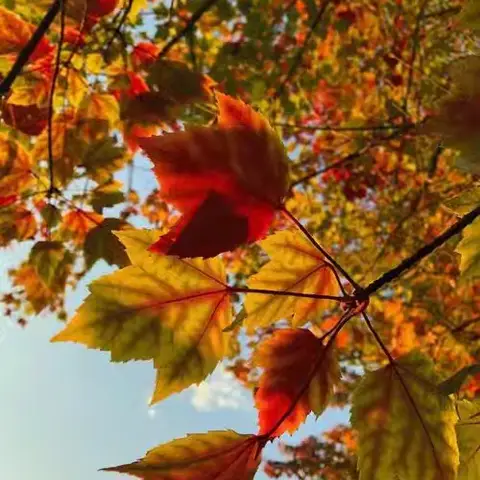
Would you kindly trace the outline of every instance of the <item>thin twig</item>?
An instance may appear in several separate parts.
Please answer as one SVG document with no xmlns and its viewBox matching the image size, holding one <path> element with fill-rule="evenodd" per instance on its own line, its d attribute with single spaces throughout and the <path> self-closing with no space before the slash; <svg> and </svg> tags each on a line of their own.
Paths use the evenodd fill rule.
<svg viewBox="0 0 480 480">
<path fill-rule="evenodd" d="M 321 253 L 349 282 L 353 286 L 355 290 L 361 290 L 361 288 L 355 281 L 333 258 L 315 239 L 310 233 L 298 220 L 294 215 L 285 208 L 283 208 L 282 211 L 302 232 L 313 245 Z"/>
<path fill-rule="evenodd" d="M 366 146 L 329 165 L 325 167 L 310 173 L 292 182 L 290 186 L 290 190 L 308 181 L 317 176 L 327 172 L 330 170 L 341 167 L 350 162 L 359 158 L 367 152 L 374 145 L 370 144 Z"/>
<path fill-rule="evenodd" d="M 0 95 L 4 95 L 8 93 L 13 83 L 22 70 L 42 38 L 49 28 L 59 11 L 63 0 L 55 0 L 45 15 L 30 39 L 19 54 L 13 66 L 0 84 Z"/>
<path fill-rule="evenodd" d="M 288 84 L 298 68 L 301 62 L 303 56 L 308 46 L 309 42 L 321 20 L 327 8 L 330 3 L 330 0 L 325 0 L 322 5 L 319 9 L 313 21 L 301 47 L 294 58 L 292 64 L 285 77 L 274 96 L 275 99 L 281 96 L 287 84 Z"/>
<path fill-rule="evenodd" d="M 50 183 L 48 196 L 55 192 L 56 188 L 54 182 L 53 136 L 53 126 L 54 104 L 54 99 L 56 82 L 60 72 L 61 64 L 61 52 L 64 40 L 65 26 L 65 5 L 64 0 L 60 0 L 61 16 L 61 25 L 54 70 L 49 94 L 48 117 L 48 129 L 47 133 L 48 139 L 48 157 L 49 179 Z"/>
<path fill-rule="evenodd" d="M 124 9 L 121 17 L 119 22 L 114 31 L 114 32 L 111 37 L 106 43 L 103 50 L 107 52 L 111 46 L 113 42 L 119 35 L 121 39 L 122 37 L 121 31 L 133 6 L 133 0 L 128 0 L 128 4 L 127 5 Z"/>
<path fill-rule="evenodd" d="M 378 131 L 389 130 L 404 129 L 406 125 L 397 125 L 391 124 L 366 126 L 340 126 L 330 125 L 318 126 L 302 125 L 283 123 L 278 123 L 278 122 L 271 125 L 283 128 L 311 131 L 325 131 L 354 132 L 356 131 L 361 132 Z M 407 124 L 412 128 L 415 124 Z"/>
<path fill-rule="evenodd" d="M 411 69 L 409 71 L 409 75 L 407 81 L 407 85 L 402 110 L 408 114 L 408 99 L 413 83 L 413 75 L 414 69 L 413 69 L 416 59 L 420 42 L 420 32 L 421 26 L 425 13 L 426 8 L 429 0 L 424 0 L 424 1 L 417 16 L 416 23 L 413 35 L 413 43 L 411 55 L 410 62 Z"/>
<path fill-rule="evenodd" d="M 339 302 L 344 302 L 353 301 L 355 298 L 348 296 L 342 296 L 324 295 L 312 293 L 305 293 L 290 291 L 278 290 L 260 289 L 239 287 L 233 286 L 229 286 L 228 290 L 233 293 L 244 293 L 248 294 L 250 293 L 270 295 L 279 296 L 290 296 L 302 298 L 307 298 L 320 300 L 324 299 L 327 300 L 331 300 Z"/>
<path fill-rule="evenodd" d="M 431 242 L 421 248 L 411 256 L 407 258 L 394 268 L 388 271 L 365 288 L 358 291 L 358 298 L 366 298 L 394 280 L 402 275 L 406 271 L 411 268 L 430 254 L 436 249 L 442 245 L 455 235 L 461 232 L 466 227 L 472 223 L 480 214 L 480 205 L 465 215 L 449 228 L 444 233 L 437 237 Z"/>
<path fill-rule="evenodd" d="M 206 0 L 200 7 L 192 16 L 184 28 L 168 42 L 162 49 L 159 53 L 157 57 L 159 59 L 163 58 L 181 39 L 192 30 L 195 25 L 206 12 L 218 2 L 218 0 Z"/>
</svg>

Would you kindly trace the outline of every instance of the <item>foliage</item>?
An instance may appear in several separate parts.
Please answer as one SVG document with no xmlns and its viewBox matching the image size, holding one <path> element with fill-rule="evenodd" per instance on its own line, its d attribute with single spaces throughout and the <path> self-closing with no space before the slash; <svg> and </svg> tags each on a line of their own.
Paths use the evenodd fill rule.
<svg viewBox="0 0 480 480">
<path fill-rule="evenodd" d="M 320 416 L 329 406 L 351 407 L 352 426 L 340 426 L 296 446 L 280 444 L 286 460 L 266 461 L 265 472 L 272 477 L 343 479 L 475 479 L 479 477 L 478 396 L 480 392 L 480 240 L 478 38 L 478 2 L 454 0 L 194 1 L 100 0 L 0 1 L 0 247 L 9 248 L 21 242 L 30 245 L 30 253 L 8 273 L 13 288 L 3 296 L 4 313 L 25 327 L 25 316 L 50 312 L 65 321 L 65 295 L 100 261 L 119 268 L 91 283 L 89 296 L 53 340 L 74 342 L 110 353 L 112 361 L 151 360 L 157 372 L 153 403 L 203 381 L 223 360 L 243 385 L 252 389 L 259 418 L 258 433 L 213 432 L 191 435 L 152 449 L 141 461 L 105 469 L 148 479 L 253 479 L 265 445 L 287 432 L 295 432 L 311 412 Z M 140 153 L 151 161 L 154 172 L 142 172 Z M 145 178 L 156 178 L 159 187 L 150 192 L 143 186 Z"/>
</svg>

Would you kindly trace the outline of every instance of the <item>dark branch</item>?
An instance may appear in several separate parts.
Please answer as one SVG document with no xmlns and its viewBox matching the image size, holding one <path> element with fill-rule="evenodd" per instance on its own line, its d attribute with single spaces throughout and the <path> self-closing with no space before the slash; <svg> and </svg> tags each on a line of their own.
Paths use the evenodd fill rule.
<svg viewBox="0 0 480 480">
<path fill-rule="evenodd" d="M 368 145 L 362 148 L 331 164 L 323 168 L 310 173 L 302 177 L 291 183 L 290 189 L 292 189 L 299 185 L 304 183 L 315 177 L 333 169 L 338 168 L 360 157 L 368 151 L 373 145 Z"/>
<path fill-rule="evenodd" d="M 14 64 L 11 69 L 3 80 L 0 85 L 0 95 L 4 95 L 8 93 L 13 83 L 22 70 L 40 41 L 54 20 L 60 9 L 62 0 L 55 0 L 40 23 L 27 44 L 25 46 L 19 54 Z"/>
<path fill-rule="evenodd" d="M 366 298 L 397 278 L 433 252 L 436 249 L 442 245 L 455 235 L 461 232 L 466 227 L 472 223 L 480 214 L 480 206 L 479 206 L 464 216 L 449 228 L 442 234 L 436 238 L 431 242 L 420 249 L 410 257 L 404 260 L 396 267 L 390 270 L 369 285 L 364 289 L 358 292 L 358 298 Z"/>
<path fill-rule="evenodd" d="M 206 0 L 200 7 L 192 16 L 185 27 L 166 44 L 159 53 L 157 58 L 159 59 L 163 57 L 187 34 L 192 30 L 195 25 L 206 12 L 218 2 L 218 0 Z"/>
</svg>

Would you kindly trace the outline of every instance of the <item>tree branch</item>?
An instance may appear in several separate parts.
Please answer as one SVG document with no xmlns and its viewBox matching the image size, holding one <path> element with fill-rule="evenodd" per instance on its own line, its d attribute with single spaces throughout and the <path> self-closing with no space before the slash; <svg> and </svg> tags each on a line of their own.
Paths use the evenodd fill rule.
<svg viewBox="0 0 480 480">
<path fill-rule="evenodd" d="M 40 41 L 54 20 L 60 9 L 62 0 L 55 0 L 40 23 L 30 39 L 24 47 L 17 57 L 15 62 L 11 69 L 3 80 L 0 85 L 0 95 L 4 95 L 8 93 L 13 83 L 22 70 Z"/>
<path fill-rule="evenodd" d="M 426 245 L 421 248 L 411 256 L 404 260 L 398 265 L 384 274 L 369 285 L 364 289 L 359 289 L 357 298 L 366 298 L 397 278 L 433 252 L 436 249 L 441 246 L 451 238 L 462 231 L 466 227 L 472 223 L 480 214 L 480 206 L 465 215 L 442 234 Z"/>
</svg>

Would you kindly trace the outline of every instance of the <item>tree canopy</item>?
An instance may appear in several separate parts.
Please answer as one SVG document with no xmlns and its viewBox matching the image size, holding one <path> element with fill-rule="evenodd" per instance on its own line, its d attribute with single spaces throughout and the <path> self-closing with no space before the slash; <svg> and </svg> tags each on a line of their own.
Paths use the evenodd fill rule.
<svg viewBox="0 0 480 480">
<path fill-rule="evenodd" d="M 205 380 L 222 361 L 251 392 L 258 415 L 258 432 L 214 431 L 194 434 L 154 448 L 138 461 L 104 469 L 145 479 L 248 480 L 261 468 L 272 478 L 327 479 L 474 480 L 480 478 L 480 131 L 480 4 L 475 0 L 37 0 L 0 0 L 0 246 L 5 249 L 20 242 L 29 244 L 29 254 L 8 272 L 12 288 L 1 297 L 5 316 L 26 327 L 31 316 L 51 311 L 62 323 L 52 342 L 73 342 L 110 353 L 112 362 L 150 360 L 157 371 L 152 404 Z M 351 422 L 295 445 L 279 442 L 283 460 L 261 459 L 264 445 L 296 430 L 311 413 L 319 417 L 330 406 L 351 408 Z M 71 319 L 65 312 L 65 297 L 100 260 L 118 269 L 90 283 L 90 294 Z M 158 187 L 147 191 L 138 175 L 156 177 Z M 148 157 L 153 169 L 147 172 L 138 164 L 141 155 Z"/>
</svg>

